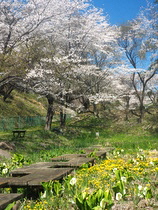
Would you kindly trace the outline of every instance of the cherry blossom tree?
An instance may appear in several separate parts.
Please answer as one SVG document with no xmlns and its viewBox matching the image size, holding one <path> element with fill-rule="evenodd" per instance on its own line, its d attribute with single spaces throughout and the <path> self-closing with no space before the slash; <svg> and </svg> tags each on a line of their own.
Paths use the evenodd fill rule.
<svg viewBox="0 0 158 210">
<path fill-rule="evenodd" d="M 63 14 L 68 13 L 70 5 L 73 7 L 70 1 L 66 0 L 57 1 L 55 0 L 48 0 L 44 1 L 40 0 L 27 0 L 29 1 L 21 0 L 1 0 L 0 3 L 0 56 L 0 86 L 1 92 L 5 92 L 5 95 L 8 95 L 10 91 L 14 88 L 25 75 L 25 70 L 30 68 L 30 64 L 34 61 L 31 57 L 25 56 L 27 53 L 27 56 L 30 52 L 27 47 L 30 40 L 35 42 L 35 36 L 37 40 L 38 31 L 42 24 L 46 23 L 51 19 L 56 19 Z M 44 33 L 48 33 L 45 30 Z M 6 93 L 5 90 L 9 90 Z"/>
<path fill-rule="evenodd" d="M 40 29 L 39 27 L 39 32 L 44 39 L 47 40 L 47 44 L 45 48 L 45 59 L 41 59 L 29 72 L 27 77 L 30 84 L 34 91 L 46 96 L 48 100 L 49 107 L 48 109 L 46 129 L 50 129 L 53 115 L 53 103 L 55 102 L 66 106 L 69 105 L 72 100 L 82 98 L 87 98 L 91 95 L 98 94 L 100 90 L 96 89 L 97 85 L 99 88 L 99 82 L 104 79 L 105 81 L 105 70 L 99 71 L 94 59 L 94 51 L 104 55 L 106 59 L 105 67 L 109 65 L 116 52 L 117 46 L 117 41 L 118 31 L 116 27 L 113 27 L 108 24 L 106 18 L 103 16 L 101 11 L 86 3 L 86 1 L 78 1 L 69 1 L 69 10 L 64 14 L 63 14 L 56 19 L 52 19 L 44 23 Z M 91 80 L 91 83 L 87 82 Z"/>
</svg>

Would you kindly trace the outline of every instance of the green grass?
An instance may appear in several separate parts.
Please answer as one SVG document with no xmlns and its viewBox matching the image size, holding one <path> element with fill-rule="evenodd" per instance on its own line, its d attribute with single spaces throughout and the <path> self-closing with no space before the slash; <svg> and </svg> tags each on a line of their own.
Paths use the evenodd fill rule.
<svg viewBox="0 0 158 210">
<path fill-rule="evenodd" d="M 28 157 L 34 162 L 46 160 L 47 162 L 52 157 L 60 155 L 64 153 L 77 153 L 86 147 L 93 145 L 100 144 L 104 146 L 111 146 L 117 148 L 121 148 L 130 153 L 134 152 L 140 148 L 146 150 L 153 150 L 158 148 L 158 134 L 152 134 L 146 129 L 141 125 L 133 125 L 125 123 L 118 123 L 109 122 L 103 119 L 99 120 L 94 117 L 90 116 L 81 116 L 79 120 L 74 119 L 68 122 L 67 126 L 64 131 L 63 135 L 59 134 L 59 135 L 51 131 L 46 131 L 41 127 L 34 127 L 27 129 L 25 138 L 17 139 L 13 137 L 11 132 L 0 132 L 0 141 L 4 141 L 14 145 L 14 149 L 12 153 L 18 153 Z M 52 127 L 57 127 L 59 126 L 58 122 L 54 122 Z M 99 138 L 96 138 L 96 131 L 100 134 Z"/>
<path fill-rule="evenodd" d="M 17 91 L 13 91 L 11 94 L 11 97 L 6 100 L 6 102 L 3 101 L 2 96 L 0 96 L 0 108 L 1 112 L 0 113 L 0 117 L 4 117 L 23 116 L 45 116 L 46 114 L 46 99 L 44 98 L 38 99 L 38 96 L 34 94 L 18 93 Z"/>
</svg>

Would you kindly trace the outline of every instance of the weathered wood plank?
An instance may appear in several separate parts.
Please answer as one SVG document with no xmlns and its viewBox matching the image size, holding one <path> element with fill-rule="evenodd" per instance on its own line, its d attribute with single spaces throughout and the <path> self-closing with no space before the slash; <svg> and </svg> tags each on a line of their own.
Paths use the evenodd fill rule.
<svg viewBox="0 0 158 210">
<path fill-rule="evenodd" d="M 86 154 L 65 154 L 51 159 L 53 162 L 58 161 L 62 161 L 60 162 L 64 161 L 62 162 L 67 162 L 71 160 L 73 158 L 87 157 L 86 156 Z"/>
<path fill-rule="evenodd" d="M 54 163 L 52 162 L 37 162 L 39 163 L 32 164 L 28 166 L 22 167 L 24 168 L 19 168 L 11 171 L 10 173 L 13 177 L 20 176 L 29 175 L 27 174 L 35 173 L 37 169 L 41 169 L 41 170 L 49 168 L 54 166 Z"/>
<path fill-rule="evenodd" d="M 82 166 L 83 164 L 92 163 L 93 166 L 95 159 L 94 157 L 86 157 L 86 155 L 84 154 L 65 154 L 67 155 L 63 155 L 52 159 L 52 160 L 54 163 L 55 164 L 54 167 L 74 167 L 74 168 Z"/>
<path fill-rule="evenodd" d="M 85 148 L 83 149 L 85 152 L 85 154 L 65 154 L 51 159 L 53 162 L 58 161 L 64 162 L 68 162 L 75 158 L 88 157 L 88 155 L 89 155 L 94 152 L 94 156 L 96 156 L 100 158 L 105 158 L 107 153 L 108 152 L 114 149 L 115 148 L 110 147 L 106 147 L 104 148 L 100 146 L 96 147 L 98 148 L 92 147 Z"/>
<path fill-rule="evenodd" d="M 94 157 L 80 157 L 78 158 L 72 158 L 69 162 L 72 166 L 75 165 L 73 166 L 78 166 L 78 167 L 83 165 L 84 164 L 92 163 L 93 166 L 95 159 Z"/>
<path fill-rule="evenodd" d="M 29 175 L 27 174 L 33 173 L 38 169 L 45 169 L 49 168 L 53 166 L 53 163 L 51 162 L 40 162 L 38 163 L 32 164 L 28 166 L 22 167 L 24 168 L 19 168 L 11 171 L 10 173 L 13 177 L 18 176 Z"/>
<path fill-rule="evenodd" d="M 92 157 L 87 158 L 85 154 L 84 155 L 80 154 L 66 154 L 68 155 L 64 155 L 51 159 L 54 161 L 50 162 L 41 162 L 28 166 L 11 171 L 11 175 L 14 177 L 27 175 L 32 174 L 36 172 L 36 170 L 42 170 L 40 171 L 51 168 L 55 168 L 60 167 L 58 168 L 65 167 L 70 167 L 74 168 L 79 167 L 84 164 L 88 163 L 92 163 L 93 166 L 95 158 L 90 158 Z"/>
<path fill-rule="evenodd" d="M 0 188 L 2 188 L 6 186 L 7 186 L 8 181 L 6 180 L 1 180 L 1 177 L 0 180 Z"/>
<path fill-rule="evenodd" d="M 90 147 L 88 148 L 84 148 L 86 154 L 67 154 L 56 157 L 51 159 L 53 161 L 51 162 L 41 162 L 33 164 L 11 171 L 12 176 L 14 177 L 18 176 L 16 180 L 10 180 L 9 183 L 10 186 L 33 186 L 31 185 L 37 186 L 41 185 L 41 182 L 45 182 L 48 181 L 62 178 L 66 174 L 71 172 L 73 168 L 77 168 L 83 165 L 84 164 L 91 163 L 93 166 L 95 159 L 96 156 L 100 158 L 105 158 L 106 156 L 107 151 L 109 151 L 113 149 L 114 148 L 108 148 L 106 147 L 104 148 L 99 145 L 99 146 Z M 94 157 L 88 157 L 93 151 L 94 153 Z M 21 176 L 23 177 L 18 177 Z"/>
<path fill-rule="evenodd" d="M 9 183 L 9 184 L 11 187 L 16 186 L 24 187 L 29 186 L 41 186 L 41 182 L 46 182 L 48 181 L 60 179 L 67 175 L 71 173 L 73 169 L 71 168 L 51 168 L 47 169 L 35 169 L 37 170 L 33 173 L 25 176 L 19 177 L 17 177 L 14 181 L 10 180 Z"/>
<path fill-rule="evenodd" d="M 75 158 L 70 161 L 66 162 L 53 162 L 54 164 L 54 166 L 52 167 L 56 168 L 67 167 L 76 168 L 80 167 L 84 164 L 92 163 L 90 164 L 94 165 L 95 158 L 85 158 L 81 159 L 81 158 L 79 159 Z"/>
<path fill-rule="evenodd" d="M 98 151 L 97 153 L 96 151 L 96 156 L 98 156 L 100 158 L 106 158 L 107 151 Z"/>
<path fill-rule="evenodd" d="M 11 179 L 14 179 L 11 177 L 0 177 L 0 188 L 8 187 L 8 184 Z"/>
<path fill-rule="evenodd" d="M 9 204 L 22 198 L 23 196 L 23 194 L 20 194 L 13 193 L 9 194 L 0 194 L 0 210 L 4 210 L 7 206 Z"/>
<path fill-rule="evenodd" d="M 28 182 L 28 185 L 31 186 L 41 186 L 41 182 L 47 182 L 51 180 L 59 180 L 71 173 L 74 170 L 71 168 L 53 168 L 53 172 L 52 174 L 52 169 L 50 169 L 43 173 L 41 177 L 37 176 L 39 177 L 34 180 Z"/>
</svg>

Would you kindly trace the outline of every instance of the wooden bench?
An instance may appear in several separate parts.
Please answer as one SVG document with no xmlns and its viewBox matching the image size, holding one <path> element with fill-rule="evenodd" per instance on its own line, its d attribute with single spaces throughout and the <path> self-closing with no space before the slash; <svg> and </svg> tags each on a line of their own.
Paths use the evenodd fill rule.
<svg viewBox="0 0 158 210">
<path fill-rule="evenodd" d="M 24 138 L 25 136 L 26 130 L 15 130 L 11 131 L 13 132 L 13 137 Z"/>
<path fill-rule="evenodd" d="M 0 194 L 0 210 L 4 210 L 7 206 L 9 204 L 22 198 L 23 196 L 23 194 L 11 193 L 9 194 Z"/>
</svg>

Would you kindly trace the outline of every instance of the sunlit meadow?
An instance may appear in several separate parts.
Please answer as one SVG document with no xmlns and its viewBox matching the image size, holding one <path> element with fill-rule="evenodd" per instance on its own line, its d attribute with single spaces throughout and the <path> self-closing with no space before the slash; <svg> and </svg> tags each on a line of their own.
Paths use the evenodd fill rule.
<svg viewBox="0 0 158 210">
<path fill-rule="evenodd" d="M 26 197 L 20 201 L 20 206 L 18 210 L 28 209 L 41 210 L 66 210 L 70 209 L 79 210 L 101 210 L 110 209 L 114 210 L 123 208 L 128 209 L 158 209 L 158 161 L 157 140 L 158 138 L 156 134 L 151 134 L 146 130 L 141 129 L 137 124 L 133 129 L 130 125 L 122 126 L 122 125 L 115 127 L 113 123 L 109 131 L 103 122 L 98 125 L 96 119 L 92 120 L 88 123 L 85 119 L 79 123 L 79 131 L 76 125 L 68 128 L 64 135 L 60 136 L 50 132 L 41 134 L 41 132 L 28 133 L 26 137 L 23 141 L 23 145 L 30 140 L 34 143 L 32 148 L 30 147 L 25 147 L 25 153 L 21 154 L 13 154 L 11 161 L 0 163 L 0 176 L 7 177 L 13 168 L 23 167 L 23 165 L 29 165 L 34 162 L 49 161 L 53 157 L 68 153 L 84 152 L 84 148 L 98 143 L 104 147 L 110 146 L 116 149 L 107 153 L 107 159 L 97 160 L 94 166 L 89 167 L 87 164 L 83 166 L 61 181 L 53 181 L 46 183 L 42 183 L 43 191 L 39 192 L 39 196 L 34 199 L 30 199 Z M 47 143 L 48 139 L 50 148 L 40 151 L 34 159 L 34 156 L 26 155 L 27 154 L 33 154 L 34 148 L 41 142 Z M 60 139 L 60 146 L 56 146 L 50 145 L 51 142 L 57 141 L 56 138 Z M 11 189 L 7 188 L 2 192 L 9 193 Z M 90 129 L 85 126 L 84 128 L 84 123 L 90 125 Z M 96 132 L 100 133 L 98 137 L 95 136 Z M 95 149 L 93 154 L 95 158 Z"/>
<path fill-rule="evenodd" d="M 114 209 L 119 205 L 130 205 L 134 209 L 149 207 L 156 209 L 157 208 L 158 194 L 158 165 L 157 150 L 147 151 L 140 149 L 134 155 L 124 154 L 124 149 L 115 149 L 108 159 L 98 161 L 98 163 L 93 166 L 89 167 L 89 168 L 85 166 L 75 172 L 73 176 L 69 176 L 61 183 L 57 181 L 43 184 L 44 192 L 40 194 L 40 199 L 37 201 L 25 201 L 23 204 L 23 209 L 39 209 L 43 210 L 50 209 L 74 209 L 87 210 L 94 209 L 98 210 L 109 209 Z"/>
</svg>

